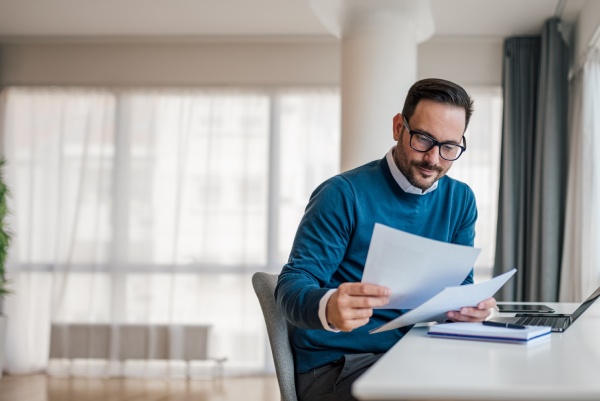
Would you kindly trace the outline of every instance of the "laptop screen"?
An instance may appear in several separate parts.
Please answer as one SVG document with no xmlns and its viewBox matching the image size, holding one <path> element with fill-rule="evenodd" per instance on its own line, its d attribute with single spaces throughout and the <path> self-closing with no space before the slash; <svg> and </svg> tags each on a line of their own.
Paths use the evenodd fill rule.
<svg viewBox="0 0 600 401">
<path fill-rule="evenodd" d="M 572 313 L 571 318 L 571 322 L 575 321 L 599 296 L 600 298 L 600 287 L 586 300 Z"/>
</svg>

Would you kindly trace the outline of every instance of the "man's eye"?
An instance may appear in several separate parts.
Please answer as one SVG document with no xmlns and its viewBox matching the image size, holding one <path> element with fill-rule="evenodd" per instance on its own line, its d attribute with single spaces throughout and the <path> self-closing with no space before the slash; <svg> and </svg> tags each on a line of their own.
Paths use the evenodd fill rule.
<svg viewBox="0 0 600 401">
<path fill-rule="evenodd" d="M 421 143 L 428 144 L 432 143 L 432 140 L 426 136 L 418 134 L 417 133 L 417 138 Z"/>
</svg>

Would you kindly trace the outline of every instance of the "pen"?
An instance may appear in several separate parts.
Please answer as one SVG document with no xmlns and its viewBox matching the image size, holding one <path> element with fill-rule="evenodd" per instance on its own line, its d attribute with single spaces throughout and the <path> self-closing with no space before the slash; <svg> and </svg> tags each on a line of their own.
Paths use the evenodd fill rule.
<svg viewBox="0 0 600 401">
<path fill-rule="evenodd" d="M 527 326 L 509 323 L 496 322 L 492 321 L 483 321 L 482 324 L 488 326 L 498 327 L 502 327 L 512 329 L 525 329 L 528 327 Z"/>
</svg>

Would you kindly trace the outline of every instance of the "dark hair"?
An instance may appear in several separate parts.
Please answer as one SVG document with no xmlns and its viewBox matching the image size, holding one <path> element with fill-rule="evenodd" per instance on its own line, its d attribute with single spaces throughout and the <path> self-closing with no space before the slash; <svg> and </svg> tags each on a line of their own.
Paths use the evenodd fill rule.
<svg viewBox="0 0 600 401">
<path fill-rule="evenodd" d="M 425 99 L 434 101 L 440 103 L 462 108 L 465 110 L 466 119 L 465 122 L 465 130 L 466 130 L 473 112 L 473 101 L 465 90 L 460 86 L 452 82 L 446 80 L 433 78 L 429 78 L 418 81 L 414 84 L 410 88 L 405 101 L 402 114 L 408 121 L 411 118 L 419 101 Z"/>
</svg>

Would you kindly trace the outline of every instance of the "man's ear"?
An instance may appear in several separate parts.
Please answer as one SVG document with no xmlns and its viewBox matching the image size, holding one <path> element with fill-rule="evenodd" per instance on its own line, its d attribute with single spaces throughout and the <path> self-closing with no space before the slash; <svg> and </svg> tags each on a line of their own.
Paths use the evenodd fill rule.
<svg viewBox="0 0 600 401">
<path fill-rule="evenodd" d="M 400 133 L 402 129 L 403 125 L 403 116 L 399 113 L 393 117 L 393 136 L 395 141 L 398 141 L 400 137 Z"/>
</svg>

